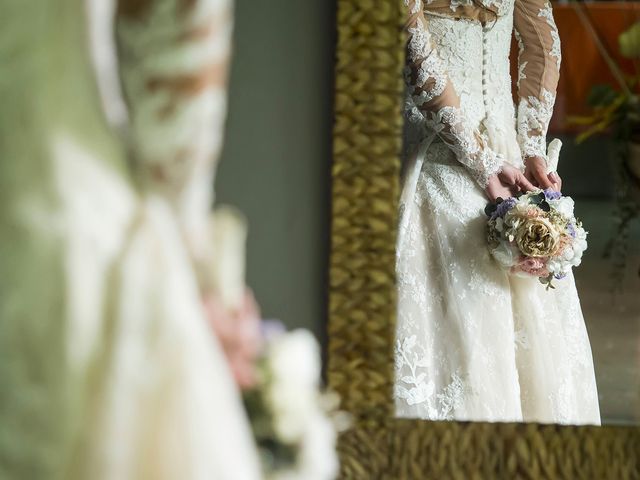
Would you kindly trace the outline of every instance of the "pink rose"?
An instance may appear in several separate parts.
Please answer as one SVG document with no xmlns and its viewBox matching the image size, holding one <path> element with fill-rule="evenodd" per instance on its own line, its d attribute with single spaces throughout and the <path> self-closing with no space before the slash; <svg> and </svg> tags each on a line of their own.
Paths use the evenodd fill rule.
<svg viewBox="0 0 640 480">
<path fill-rule="evenodd" d="M 521 257 L 521 258 L 516 266 L 512 267 L 516 270 L 521 271 L 530 275 L 537 277 L 546 277 L 550 274 L 547 268 L 547 260 L 542 258 L 526 257 Z"/>
<path fill-rule="evenodd" d="M 559 256 L 563 253 L 565 249 L 573 244 L 573 240 L 570 236 L 566 235 L 562 235 L 555 251 L 552 256 Z"/>
</svg>

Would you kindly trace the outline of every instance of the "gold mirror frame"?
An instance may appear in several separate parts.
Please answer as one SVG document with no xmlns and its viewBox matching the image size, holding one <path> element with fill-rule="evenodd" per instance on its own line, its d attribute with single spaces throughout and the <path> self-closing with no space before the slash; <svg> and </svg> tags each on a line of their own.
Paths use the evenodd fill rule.
<svg viewBox="0 0 640 480">
<path fill-rule="evenodd" d="M 403 0 L 338 0 L 334 139 L 332 179 L 332 244 L 330 272 L 328 385 L 342 396 L 344 408 L 354 416 L 354 426 L 340 436 L 341 478 L 350 479 L 519 479 L 556 478 L 579 479 L 640 479 L 640 427 L 582 427 L 532 424 L 438 422 L 393 418 L 393 341 L 395 322 L 395 244 L 398 201 L 402 120 L 401 107 L 403 86 L 401 74 L 404 59 Z"/>
</svg>

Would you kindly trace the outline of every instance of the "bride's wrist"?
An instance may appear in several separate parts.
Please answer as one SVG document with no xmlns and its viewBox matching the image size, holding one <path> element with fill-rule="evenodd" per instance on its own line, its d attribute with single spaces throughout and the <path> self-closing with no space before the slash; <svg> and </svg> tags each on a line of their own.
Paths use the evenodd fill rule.
<svg viewBox="0 0 640 480">
<path fill-rule="evenodd" d="M 530 166 L 539 162 L 543 164 L 544 166 L 547 163 L 545 158 L 539 155 L 530 155 L 532 156 L 527 156 L 523 158 L 523 162 L 525 166 L 525 168 Z"/>
</svg>

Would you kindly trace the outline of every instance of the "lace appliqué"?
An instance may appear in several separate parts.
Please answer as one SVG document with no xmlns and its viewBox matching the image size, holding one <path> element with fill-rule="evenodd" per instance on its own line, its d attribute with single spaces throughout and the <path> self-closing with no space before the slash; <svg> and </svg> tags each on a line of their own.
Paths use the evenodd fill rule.
<svg viewBox="0 0 640 480">
<path fill-rule="evenodd" d="M 415 108 L 410 105 L 407 111 L 412 123 L 418 123 L 419 119 L 418 111 L 422 113 L 426 127 L 436 133 L 455 154 L 459 162 L 470 169 L 471 173 L 481 187 L 485 188 L 490 177 L 501 171 L 504 158 L 491 149 L 488 140 L 479 132 L 476 124 L 464 115 L 461 108 L 451 105 L 446 105 L 438 109 L 430 110 L 428 104 L 444 94 L 449 82 L 447 71 L 432 42 L 432 35 L 428 28 L 426 19 L 418 17 L 413 25 L 407 29 L 410 35 L 407 47 L 408 53 L 408 65 L 405 71 L 405 77 Z M 451 25 L 447 23 L 436 23 L 440 25 Z M 466 95 L 466 91 L 462 89 L 462 96 Z M 415 2 L 406 4 L 415 6 Z M 485 114 L 481 113 L 480 118 Z"/>
<path fill-rule="evenodd" d="M 451 381 L 437 393 L 435 384 L 433 380 L 428 380 L 425 373 L 417 370 L 428 366 L 429 360 L 424 348 L 417 344 L 417 337 L 413 335 L 396 342 L 395 355 L 397 371 L 403 368 L 409 369 L 407 373 L 397 380 L 394 389 L 394 396 L 405 401 L 409 405 L 423 404 L 430 419 L 435 420 L 454 420 L 455 412 L 462 404 L 468 389 L 458 369 L 450 375 Z"/>
<path fill-rule="evenodd" d="M 553 111 L 555 100 L 555 94 L 543 88 L 542 98 L 538 98 L 533 96 L 521 99 L 518 108 L 518 137 L 521 147 L 523 157 L 539 156 L 546 159 L 546 133 Z"/>
<path fill-rule="evenodd" d="M 547 2 L 544 8 L 539 11 L 538 16 L 543 17 L 551 28 L 550 33 L 552 40 L 552 47 L 548 54 L 550 56 L 556 58 L 556 64 L 559 71 L 561 63 L 561 43 L 558 30 L 553 17 L 552 8 L 551 4 Z"/>
<path fill-rule="evenodd" d="M 435 98 L 443 93 L 447 84 L 447 80 L 442 62 L 436 52 L 432 52 L 420 65 L 415 73 L 416 79 L 414 83 L 414 88 L 413 99 L 416 106 L 421 106 L 431 101 Z M 411 84 L 411 76 L 415 74 L 411 67 L 406 67 L 404 73 L 407 84 Z M 424 88 L 428 81 L 432 82 L 430 88 Z"/>
<path fill-rule="evenodd" d="M 497 154 L 487 146 L 487 141 L 476 130 L 469 128 L 465 122 L 461 109 L 451 106 L 445 106 L 437 112 L 433 112 L 425 116 L 427 126 L 436 132 L 443 141 L 455 154 L 458 161 L 470 169 L 474 177 L 481 187 L 486 187 L 489 177 L 500 172 L 504 161 L 501 155 Z"/>
<path fill-rule="evenodd" d="M 442 62 L 431 46 L 431 37 L 422 20 L 418 19 L 415 26 L 408 29 L 410 36 L 408 47 L 409 58 L 415 65 L 405 67 L 405 79 L 408 85 L 412 86 L 412 92 L 415 104 L 418 106 L 424 105 L 443 93 L 447 83 L 447 76 Z M 412 76 L 416 79 L 412 81 Z"/>
<path fill-rule="evenodd" d="M 519 90 L 521 81 L 527 79 L 526 75 L 525 70 L 528 64 L 528 61 L 522 61 L 522 56 L 525 48 L 522 37 L 518 31 L 514 29 L 514 34 L 517 42 L 519 51 L 518 56 L 518 73 L 517 86 Z"/>
<path fill-rule="evenodd" d="M 455 11 L 460 7 L 468 6 L 472 4 L 472 0 L 451 0 L 450 5 L 450 10 Z"/>
<path fill-rule="evenodd" d="M 419 13 L 422 9 L 422 2 L 421 0 L 417 0 L 412 6 L 409 12 L 409 13 L 413 15 Z M 404 0 L 404 4 L 406 8 L 410 6 L 410 4 L 409 0 Z M 430 3 L 434 0 L 426 0 L 427 5 L 428 4 Z"/>
</svg>

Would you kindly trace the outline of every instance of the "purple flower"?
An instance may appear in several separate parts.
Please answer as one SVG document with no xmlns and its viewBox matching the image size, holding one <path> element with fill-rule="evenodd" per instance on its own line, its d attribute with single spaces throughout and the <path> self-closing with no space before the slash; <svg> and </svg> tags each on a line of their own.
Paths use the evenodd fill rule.
<svg viewBox="0 0 640 480">
<path fill-rule="evenodd" d="M 564 278 L 568 275 L 565 273 L 558 273 L 554 275 L 554 278 L 559 280 Z"/>
<path fill-rule="evenodd" d="M 515 198 L 511 197 L 498 204 L 497 208 L 490 218 L 494 219 L 498 217 L 504 217 L 504 215 L 516 205 L 517 201 Z"/>
<path fill-rule="evenodd" d="M 547 201 L 552 200 L 557 200 L 561 198 L 562 194 L 561 193 L 550 188 L 544 190 L 545 197 Z"/>
<path fill-rule="evenodd" d="M 576 238 L 577 233 L 576 232 L 575 225 L 571 222 L 567 224 L 567 230 L 569 234 L 572 238 Z"/>
</svg>

